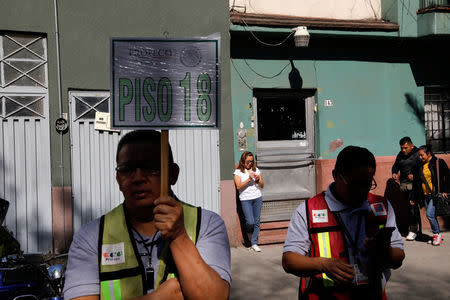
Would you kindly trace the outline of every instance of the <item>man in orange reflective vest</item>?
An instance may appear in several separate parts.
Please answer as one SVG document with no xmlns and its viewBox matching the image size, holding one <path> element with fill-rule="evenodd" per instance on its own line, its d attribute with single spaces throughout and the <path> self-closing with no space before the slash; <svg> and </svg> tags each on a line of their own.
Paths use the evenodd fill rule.
<svg viewBox="0 0 450 300">
<path fill-rule="evenodd" d="M 368 149 L 349 145 L 338 154 L 333 174 L 334 181 L 325 192 L 319 194 L 300 205 L 293 214 L 289 227 L 283 251 L 283 267 L 285 271 L 300 277 L 299 299 L 386 299 L 384 287 L 390 275 L 389 269 L 400 267 L 405 256 L 401 237 L 396 227 L 394 212 L 389 202 L 382 197 L 368 193 L 377 186 L 374 178 L 376 167 L 375 157 Z"/>
</svg>

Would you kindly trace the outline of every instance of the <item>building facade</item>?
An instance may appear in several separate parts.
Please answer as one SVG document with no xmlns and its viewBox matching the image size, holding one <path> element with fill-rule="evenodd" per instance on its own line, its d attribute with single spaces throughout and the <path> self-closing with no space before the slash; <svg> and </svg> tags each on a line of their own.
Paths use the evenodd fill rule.
<svg viewBox="0 0 450 300">
<path fill-rule="evenodd" d="M 69 247 L 73 232 L 121 202 L 122 198 L 114 179 L 115 148 L 122 133 L 94 130 L 94 117 L 97 112 L 110 112 L 110 38 L 174 38 L 207 36 L 219 32 L 221 36 L 221 81 L 220 130 L 170 130 L 170 140 L 181 169 L 180 180 L 173 189 L 182 200 L 215 211 L 223 217 L 232 246 L 240 243 L 239 220 L 236 215 L 239 205 L 233 180 L 234 167 L 244 149 L 254 152 L 265 180 L 261 243 L 280 242 L 293 210 L 301 202 L 325 188 L 331 180 L 331 170 L 340 149 L 350 144 L 368 147 L 377 157 L 377 194 L 383 194 L 391 166 L 398 151 L 398 139 L 410 135 L 416 145 L 431 143 L 444 159 L 450 147 L 448 53 L 448 1 L 355 0 L 291 1 L 198 1 L 189 4 L 176 1 L 111 1 L 5 0 L 0 3 L 0 191 L 0 196 L 11 203 L 5 223 L 27 252 L 64 251 Z M 295 47 L 293 27 L 306 26 L 310 36 L 308 47 Z"/>
<path fill-rule="evenodd" d="M 115 154 L 117 142 L 124 133 L 94 130 L 95 112 L 110 112 L 110 38 L 182 38 L 207 36 L 217 33 L 221 34 L 221 83 L 220 130 L 171 130 L 169 134 L 175 157 L 181 167 L 180 179 L 174 190 L 182 200 L 220 213 L 221 184 L 232 181 L 232 174 L 221 171 L 221 166 L 233 165 L 232 157 L 231 106 L 229 80 L 229 24 L 228 5 L 222 1 L 197 1 L 193 4 L 176 1 L 62 1 L 55 0 L 34 1 L 25 0 L 13 1 L 6 0 L 0 2 L 0 119 L 0 197 L 11 202 L 5 224 L 20 242 L 23 250 L 29 252 L 65 251 L 70 244 L 72 234 L 84 224 L 108 211 L 123 200 L 115 181 Z M 65 121 L 69 129 L 63 130 Z"/>
<path fill-rule="evenodd" d="M 385 1 L 381 0 L 363 1 L 262 1 L 243 1 L 230 1 L 231 37 L 231 88 L 233 108 L 234 160 L 238 161 L 243 150 L 254 152 L 265 181 L 262 216 L 262 240 L 269 243 L 283 240 L 290 216 L 299 203 L 325 189 L 332 180 L 331 172 L 340 149 L 348 145 L 363 146 L 372 151 L 377 158 L 377 172 L 375 178 L 379 187 L 373 192 L 384 195 L 387 179 L 391 177 L 391 167 L 399 150 L 398 140 L 409 135 L 417 146 L 427 143 L 433 144 L 436 153 L 445 153 L 450 150 L 448 134 L 449 116 L 446 108 L 449 102 L 450 62 L 445 51 L 449 36 L 449 9 L 447 1 Z M 309 34 L 308 47 L 296 47 L 294 40 L 295 29 L 299 26 L 306 26 Z"/>
</svg>

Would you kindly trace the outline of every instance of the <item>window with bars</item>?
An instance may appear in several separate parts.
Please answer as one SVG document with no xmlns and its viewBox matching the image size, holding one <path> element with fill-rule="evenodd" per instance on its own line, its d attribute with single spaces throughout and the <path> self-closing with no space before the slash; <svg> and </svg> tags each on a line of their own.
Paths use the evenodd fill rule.
<svg viewBox="0 0 450 300">
<path fill-rule="evenodd" d="M 432 146 L 433 152 L 450 152 L 450 87 L 425 87 L 425 120 L 426 142 Z"/>
<path fill-rule="evenodd" d="M 450 0 L 420 0 L 419 7 L 419 9 L 423 9 L 432 8 L 437 9 L 439 8 L 450 7 Z"/>
<path fill-rule="evenodd" d="M 75 110 L 74 115 L 75 117 L 73 121 L 92 120 L 92 122 L 95 118 L 95 112 L 109 112 L 109 100 L 110 96 L 108 92 L 99 93 L 93 92 L 76 92 L 72 94 L 75 106 Z"/>
<path fill-rule="evenodd" d="M 306 115 L 305 100 L 294 92 L 287 90 L 259 90 L 254 92 L 257 99 L 257 119 L 258 141 L 293 140 L 306 140 Z"/>
<path fill-rule="evenodd" d="M 0 33 L 0 118 L 17 117 L 31 117 L 44 118 L 44 101 L 49 98 L 47 96 L 48 91 L 47 72 L 47 58 L 46 37 L 34 34 L 12 33 Z"/>
</svg>

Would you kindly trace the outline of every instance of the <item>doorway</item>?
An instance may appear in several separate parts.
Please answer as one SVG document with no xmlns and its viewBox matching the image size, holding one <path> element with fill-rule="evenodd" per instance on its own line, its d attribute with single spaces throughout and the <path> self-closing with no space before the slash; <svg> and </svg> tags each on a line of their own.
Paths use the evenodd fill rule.
<svg viewBox="0 0 450 300">
<path fill-rule="evenodd" d="M 258 166 L 264 178 L 265 185 L 263 191 L 263 205 L 261 215 L 261 222 L 290 220 L 293 212 L 301 202 L 315 195 L 316 191 L 315 182 L 314 111 L 314 97 L 316 90 L 268 89 L 254 89 L 254 107 L 256 154 Z"/>
</svg>

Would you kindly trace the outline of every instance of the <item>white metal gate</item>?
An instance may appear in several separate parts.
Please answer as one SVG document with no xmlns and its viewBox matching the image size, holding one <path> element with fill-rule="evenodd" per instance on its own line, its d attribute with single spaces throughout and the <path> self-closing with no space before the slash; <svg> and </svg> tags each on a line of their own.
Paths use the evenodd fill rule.
<svg viewBox="0 0 450 300">
<path fill-rule="evenodd" d="M 173 188 L 174 192 L 182 200 L 188 203 L 208 209 L 220 214 L 220 178 L 219 143 L 219 131 L 212 129 L 198 129 L 196 130 L 172 130 L 169 134 L 169 140 L 173 150 L 174 160 L 180 167 L 180 173 L 177 184 Z"/>
<path fill-rule="evenodd" d="M 121 136 L 127 131 L 115 132 L 98 131 L 94 129 L 95 111 L 108 112 L 109 92 L 70 92 L 69 96 L 71 111 L 72 169 L 73 217 L 73 224 L 75 232 L 84 224 L 106 213 L 124 200 L 115 179 L 115 158 L 117 146 Z M 177 183 L 173 188 L 176 195 L 183 201 L 220 213 L 219 196 L 220 178 L 218 142 L 219 138 L 218 130 L 206 130 L 171 130 L 168 137 L 173 150 L 174 159 L 180 166 L 180 176 Z"/>
<path fill-rule="evenodd" d="M 47 78 L 47 60 L 46 39 L 40 35 L 20 34 L 0 34 L 0 173 L 0 197 L 6 199 L 10 204 L 5 224 L 21 244 L 21 249 L 26 252 L 46 252 L 52 250 L 52 226 L 50 160 L 49 116 Z"/>
</svg>

